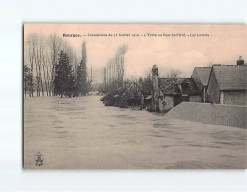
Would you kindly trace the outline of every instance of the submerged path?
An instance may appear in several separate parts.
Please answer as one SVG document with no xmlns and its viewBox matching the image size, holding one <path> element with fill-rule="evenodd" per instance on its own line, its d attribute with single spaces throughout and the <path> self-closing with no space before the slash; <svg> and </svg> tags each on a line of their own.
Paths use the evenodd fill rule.
<svg viewBox="0 0 247 195">
<path fill-rule="evenodd" d="M 246 168 L 246 129 L 237 128 L 222 126 L 210 125 L 180 120 L 176 120 L 168 119 L 161 115 L 139 110 L 124 109 L 115 107 L 105 107 L 98 96 L 87 96 L 78 98 L 41 97 L 27 98 L 24 101 L 24 167 L 45 169 L 60 168 L 68 169 L 72 168 L 77 169 L 154 169 L 177 168 Z M 43 166 L 37 167 L 34 161 L 34 156 L 39 151 L 44 157 L 44 162 Z"/>
</svg>

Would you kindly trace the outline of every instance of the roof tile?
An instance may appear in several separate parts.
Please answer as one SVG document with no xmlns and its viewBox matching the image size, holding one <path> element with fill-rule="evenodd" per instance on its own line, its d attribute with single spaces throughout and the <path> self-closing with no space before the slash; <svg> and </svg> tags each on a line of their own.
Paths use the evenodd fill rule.
<svg viewBox="0 0 247 195">
<path fill-rule="evenodd" d="M 247 90 L 247 66 L 233 65 L 214 65 L 213 68 L 220 90 Z"/>
</svg>

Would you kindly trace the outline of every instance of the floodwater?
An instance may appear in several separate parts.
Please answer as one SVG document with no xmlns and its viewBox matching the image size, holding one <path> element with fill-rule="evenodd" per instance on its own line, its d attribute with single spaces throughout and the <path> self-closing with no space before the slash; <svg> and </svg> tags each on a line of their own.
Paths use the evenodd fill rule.
<svg viewBox="0 0 247 195">
<path fill-rule="evenodd" d="M 180 120 L 169 119 L 162 115 L 139 110 L 125 109 L 114 107 L 107 107 L 99 100 L 101 96 L 88 96 L 76 98 L 42 97 L 24 98 L 24 168 L 37 169 L 181 169 L 185 168 L 190 169 L 203 169 L 208 168 L 213 169 L 242 168 L 246 168 L 246 129 L 204 124 Z M 42 154 L 44 159 L 42 166 L 36 166 L 34 157 L 39 152 Z"/>
</svg>

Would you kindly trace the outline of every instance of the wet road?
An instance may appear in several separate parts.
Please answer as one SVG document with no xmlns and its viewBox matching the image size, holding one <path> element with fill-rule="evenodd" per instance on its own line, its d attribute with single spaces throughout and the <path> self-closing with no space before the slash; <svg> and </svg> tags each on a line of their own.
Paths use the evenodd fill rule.
<svg viewBox="0 0 247 195">
<path fill-rule="evenodd" d="M 179 120 L 169 119 L 161 115 L 139 110 L 124 109 L 115 107 L 105 107 L 101 101 L 99 96 L 88 96 L 77 98 L 43 97 L 25 98 L 24 103 L 24 168 L 39 169 L 160 169 L 193 168 L 197 169 L 206 168 L 246 168 L 246 129 L 237 128 L 204 124 Z M 44 157 L 44 164 L 38 168 L 35 164 L 34 156 L 39 151 Z"/>
</svg>

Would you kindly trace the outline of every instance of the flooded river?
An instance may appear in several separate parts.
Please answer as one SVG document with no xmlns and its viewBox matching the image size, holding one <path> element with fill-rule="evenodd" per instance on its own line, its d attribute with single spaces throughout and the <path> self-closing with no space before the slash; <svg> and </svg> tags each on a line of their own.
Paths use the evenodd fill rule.
<svg viewBox="0 0 247 195">
<path fill-rule="evenodd" d="M 24 98 L 24 168 L 47 169 L 139 169 L 144 169 L 209 168 L 246 168 L 246 129 L 236 128 L 223 126 L 209 125 L 187 121 L 169 119 L 159 114 L 138 110 L 125 109 L 114 107 L 105 107 L 98 96 L 88 96 L 77 98 L 42 97 Z M 44 156 L 44 164 L 39 167 L 36 166 L 34 157 L 39 152 Z"/>
</svg>

